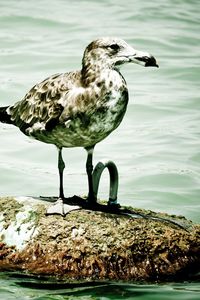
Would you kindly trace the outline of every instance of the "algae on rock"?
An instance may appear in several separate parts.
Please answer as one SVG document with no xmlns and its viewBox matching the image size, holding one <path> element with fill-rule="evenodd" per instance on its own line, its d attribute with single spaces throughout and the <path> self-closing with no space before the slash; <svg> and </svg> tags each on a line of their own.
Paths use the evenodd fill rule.
<svg viewBox="0 0 200 300">
<path fill-rule="evenodd" d="M 200 266 L 200 226 L 196 225 L 182 217 L 171 216 L 138 209 L 133 210 L 152 217 L 166 218 L 182 223 L 187 230 L 182 229 L 172 223 L 154 219 L 144 218 L 134 218 L 127 215 L 121 215 L 80 209 L 69 213 L 65 217 L 57 215 L 44 215 L 49 203 L 31 198 L 0 198 L 0 206 L 3 216 L 0 220 L 0 234 L 1 238 L 0 249 L 0 270 L 24 270 L 31 273 L 73 279 L 117 279 L 130 281 L 135 280 L 164 280 L 181 276 L 186 277 L 189 272 L 194 272 Z M 10 227 L 14 224 L 21 227 L 13 232 L 13 243 L 7 243 L 6 236 Z M 23 236 L 24 240 L 19 243 L 19 232 L 27 232 Z M 23 217 L 20 224 L 16 219 L 19 214 Z"/>
</svg>

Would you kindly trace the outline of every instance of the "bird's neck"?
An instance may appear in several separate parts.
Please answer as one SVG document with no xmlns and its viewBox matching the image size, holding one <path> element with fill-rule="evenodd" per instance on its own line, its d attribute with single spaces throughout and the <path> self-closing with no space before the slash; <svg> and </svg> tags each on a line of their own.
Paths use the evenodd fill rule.
<svg viewBox="0 0 200 300">
<path fill-rule="evenodd" d="M 108 76 L 113 72 L 117 72 L 113 68 L 107 65 L 102 62 L 97 62 L 99 63 L 89 63 L 83 64 L 81 72 L 81 78 L 83 86 L 86 87 L 90 85 L 95 83 L 98 84 L 102 83 L 111 76 Z"/>
</svg>

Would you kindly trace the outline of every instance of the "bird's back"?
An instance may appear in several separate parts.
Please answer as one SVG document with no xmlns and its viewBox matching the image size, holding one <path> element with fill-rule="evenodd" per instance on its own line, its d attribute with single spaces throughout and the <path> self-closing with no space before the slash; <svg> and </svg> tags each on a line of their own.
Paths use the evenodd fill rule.
<svg viewBox="0 0 200 300">
<path fill-rule="evenodd" d="M 39 128 L 48 130 L 55 126 L 55 122 L 59 117 L 63 110 L 63 107 L 61 103 L 63 98 L 65 98 L 70 89 L 74 88 L 77 82 L 79 82 L 80 72 L 72 72 L 68 73 L 56 74 L 49 77 L 40 83 L 35 85 L 25 96 L 22 100 L 9 107 L 8 113 L 12 116 L 11 117 L 13 124 L 20 128 L 21 131 L 30 136 L 34 131 L 36 127 Z"/>
<path fill-rule="evenodd" d="M 53 75 L 35 86 L 27 93 L 23 99 L 7 109 L 9 115 L 12 123 L 18 127 L 24 133 L 46 143 L 51 143 L 61 147 L 74 147 L 78 146 L 87 147 L 95 144 L 103 139 L 119 125 L 125 112 L 128 100 L 128 94 L 125 82 L 121 74 L 113 70 L 109 70 L 108 73 L 101 77 L 96 81 L 86 87 L 82 84 L 80 71 L 59 74 Z"/>
</svg>

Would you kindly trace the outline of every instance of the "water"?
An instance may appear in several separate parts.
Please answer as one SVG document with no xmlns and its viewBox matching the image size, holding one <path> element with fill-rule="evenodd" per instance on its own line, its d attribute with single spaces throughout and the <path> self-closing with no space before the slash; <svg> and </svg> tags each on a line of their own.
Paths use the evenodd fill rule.
<svg viewBox="0 0 200 300">
<path fill-rule="evenodd" d="M 200 145 L 199 132 L 200 112 L 199 86 L 200 70 L 199 54 L 200 34 L 200 2 L 196 0 L 156 0 L 152 1 L 128 0 L 124 1 L 114 0 L 95 1 L 43 0 L 28 1 L 22 0 L 0 0 L 0 106 L 8 105 L 17 101 L 36 83 L 54 73 L 79 69 L 84 48 L 92 40 L 100 36 L 117 36 L 123 38 L 137 49 L 151 52 L 157 59 L 161 68 L 146 68 L 136 65 L 130 65 L 123 68 L 122 72 L 128 83 L 130 98 L 128 110 L 120 127 L 95 148 L 95 163 L 102 159 L 112 159 L 117 164 L 120 174 L 119 203 L 182 215 L 196 222 L 200 220 L 199 188 L 200 184 L 199 171 L 200 157 L 199 153 Z M 57 195 L 58 184 L 57 167 L 57 154 L 55 148 L 30 139 L 11 126 L 0 124 L 0 183 L 0 195 Z M 56 286 L 54 291 L 37 287 L 20 285 L 21 280 L 9 277 L 5 274 L 0 275 L 0 299 L 83 299 L 200 299 L 200 291 L 198 282 L 171 283 L 163 285 L 117 284 L 75 290 L 68 288 L 60 290 Z M 65 195 L 87 194 L 87 179 L 85 173 L 86 152 L 82 149 L 65 149 L 64 156 L 67 168 L 65 174 Z M 100 197 L 105 199 L 108 195 L 108 178 L 106 174 L 101 182 Z"/>
<path fill-rule="evenodd" d="M 186 284 L 177 283 L 159 284 L 128 284 L 108 282 L 103 282 L 90 284 L 86 283 L 82 284 L 80 283 L 75 285 L 65 284 L 61 282 L 47 281 L 43 279 L 38 280 L 30 278 L 22 277 L 15 275 L 4 274 L 3 276 L 0 276 L 1 282 L 0 293 L 1 297 L 0 299 L 9 300 L 78 300 L 76 299 L 85 300 L 120 300 L 124 299 L 129 300 L 139 300 L 143 299 L 154 300 L 159 300 L 161 299 L 166 300 L 170 299 L 183 300 L 199 300 L 200 287 L 198 283 L 193 282 L 189 282 Z"/>
</svg>

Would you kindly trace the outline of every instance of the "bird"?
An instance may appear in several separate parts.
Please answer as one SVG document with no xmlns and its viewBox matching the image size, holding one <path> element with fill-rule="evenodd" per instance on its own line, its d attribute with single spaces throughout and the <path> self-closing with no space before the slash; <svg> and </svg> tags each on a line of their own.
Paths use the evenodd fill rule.
<svg viewBox="0 0 200 300">
<path fill-rule="evenodd" d="M 33 86 L 23 99 L 12 105 L 0 107 L 0 122 L 14 125 L 20 129 L 22 133 L 28 136 L 44 143 L 53 144 L 57 147 L 58 151 L 59 191 L 58 202 L 59 200 L 59 213 L 64 214 L 64 197 L 63 175 L 65 164 L 62 155 L 62 149 L 72 147 L 83 147 L 87 152 L 86 169 L 88 180 L 88 195 L 86 201 L 92 205 L 95 201 L 94 196 L 92 176 L 93 168 L 93 152 L 95 145 L 103 140 L 114 130 L 119 126 L 126 112 L 129 97 L 127 84 L 120 70 L 122 65 L 134 63 L 147 67 L 159 67 L 155 57 L 147 52 L 137 50 L 122 39 L 114 37 L 102 37 L 94 40 L 86 47 L 83 54 L 81 70 L 55 74 Z"/>
</svg>

